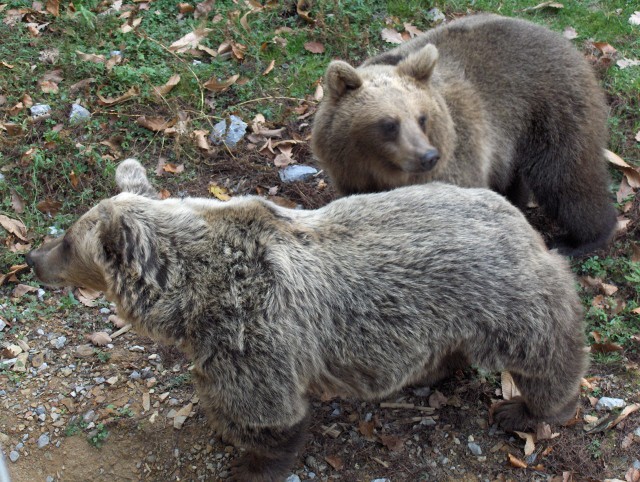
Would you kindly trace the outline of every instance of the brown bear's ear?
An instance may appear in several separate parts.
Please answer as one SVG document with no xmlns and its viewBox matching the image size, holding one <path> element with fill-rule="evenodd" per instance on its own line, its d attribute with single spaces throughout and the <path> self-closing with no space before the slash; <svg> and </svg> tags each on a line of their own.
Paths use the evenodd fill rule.
<svg viewBox="0 0 640 482">
<path fill-rule="evenodd" d="M 428 44 L 418 51 L 411 54 L 399 63 L 397 67 L 397 70 L 399 74 L 411 77 L 419 81 L 424 82 L 428 81 L 431 76 L 439 55 L 436 47 L 432 44 Z"/>
<path fill-rule="evenodd" d="M 347 91 L 359 88 L 362 84 L 362 80 L 356 69 L 347 63 L 342 61 L 332 61 L 327 69 L 325 80 L 329 93 L 330 99 L 337 102 Z"/>
<path fill-rule="evenodd" d="M 127 192 L 144 196 L 149 198 L 156 199 L 160 198 L 148 179 L 144 168 L 136 159 L 130 158 L 121 162 L 117 167 L 115 176 L 117 184 L 121 192 Z"/>
<path fill-rule="evenodd" d="M 98 206 L 99 219 L 98 224 L 98 234 L 100 245 L 102 246 L 103 252 L 107 261 L 113 261 L 118 265 L 123 264 L 123 256 L 125 249 L 125 239 L 124 235 L 125 231 L 122 220 L 123 216 L 118 212 L 119 210 L 111 200 L 103 200 Z"/>
</svg>

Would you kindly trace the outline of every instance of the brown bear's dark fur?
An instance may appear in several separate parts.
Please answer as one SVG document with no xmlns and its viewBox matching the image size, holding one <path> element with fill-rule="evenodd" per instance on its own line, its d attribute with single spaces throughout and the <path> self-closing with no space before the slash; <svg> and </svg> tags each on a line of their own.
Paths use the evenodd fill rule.
<svg viewBox="0 0 640 482">
<path fill-rule="evenodd" d="M 495 408 L 492 417 L 505 429 L 527 429 L 540 421 L 561 422 L 571 417 L 587 361 L 580 301 L 574 289 L 575 280 L 565 260 L 547 248 L 519 211 L 502 197 L 486 189 L 468 189 L 437 183 L 400 188 L 391 192 L 345 197 L 317 210 L 286 209 L 258 197 L 238 197 L 226 202 L 192 198 L 159 200 L 136 160 L 123 161 L 115 173 L 118 185 L 130 191 L 104 201 L 84 215 L 61 237 L 28 254 L 28 261 L 41 281 L 53 285 L 73 285 L 102 290 L 117 306 L 118 314 L 144 335 L 179 346 L 193 361 L 193 375 L 201 402 L 217 435 L 247 450 L 234 469 L 235 481 L 282 481 L 302 446 L 309 413 L 308 398 L 318 393 L 377 400 L 418 381 L 434 382 L 467 361 L 485 369 L 510 371 L 523 396 Z"/>
<path fill-rule="evenodd" d="M 369 59 L 359 69 L 337 60 L 329 65 L 325 81 L 327 93 L 315 117 L 312 138 L 313 151 L 341 194 L 381 191 L 404 185 L 440 180 L 468 187 L 488 187 L 506 196 L 521 208 L 531 192 L 550 218 L 555 219 L 565 234 L 553 243 L 566 254 L 582 254 L 605 245 L 610 238 L 616 222 L 615 210 L 608 190 L 609 180 L 604 157 L 607 134 L 604 96 L 589 65 L 570 43 L 554 32 L 526 21 L 490 15 L 478 15 L 457 20 L 428 32 L 390 51 Z"/>
</svg>

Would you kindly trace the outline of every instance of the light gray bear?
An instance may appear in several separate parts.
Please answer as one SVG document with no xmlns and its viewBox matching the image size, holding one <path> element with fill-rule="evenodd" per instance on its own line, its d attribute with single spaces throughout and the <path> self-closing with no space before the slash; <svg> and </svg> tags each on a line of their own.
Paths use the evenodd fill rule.
<svg viewBox="0 0 640 482">
<path fill-rule="evenodd" d="M 561 35 L 527 21 L 493 15 L 477 15 L 460 19 L 434 29 L 387 52 L 371 58 L 357 69 L 342 61 L 333 61 L 327 69 L 325 81 L 326 94 L 315 115 L 312 136 L 312 148 L 322 167 L 328 172 L 340 194 L 375 192 L 411 184 L 442 181 L 468 187 L 488 187 L 506 196 L 519 207 L 524 208 L 532 193 L 546 214 L 557 223 L 564 233 L 552 242 L 565 254 L 581 255 L 607 244 L 616 224 L 616 214 L 609 191 L 609 179 L 604 156 L 607 139 L 605 98 L 591 68 L 582 55 Z"/>
<path fill-rule="evenodd" d="M 283 480 L 303 442 L 310 397 L 319 393 L 370 400 L 386 397 L 406 385 L 425 380 L 433 382 L 464 362 L 493 370 L 509 370 L 523 396 L 496 405 L 493 417 L 505 430 L 526 429 L 540 421 L 561 422 L 573 415 L 587 361 L 580 303 L 574 288 L 574 278 L 562 256 L 550 251 L 516 208 L 496 193 L 483 189 L 468 189 L 437 183 L 407 187 L 384 193 L 345 197 L 317 210 L 286 209 L 259 197 L 238 197 L 226 202 L 195 198 L 158 200 L 139 162 L 126 159 L 116 170 L 117 185 L 129 191 L 103 201 L 80 218 L 62 237 L 31 252 L 26 259 L 40 281 L 51 286 L 74 285 L 100 290 L 117 305 L 118 314 L 139 332 L 160 341 L 177 345 L 192 359 L 201 402 L 216 433 L 246 450 L 234 470 L 235 479 L 243 482 Z"/>
</svg>

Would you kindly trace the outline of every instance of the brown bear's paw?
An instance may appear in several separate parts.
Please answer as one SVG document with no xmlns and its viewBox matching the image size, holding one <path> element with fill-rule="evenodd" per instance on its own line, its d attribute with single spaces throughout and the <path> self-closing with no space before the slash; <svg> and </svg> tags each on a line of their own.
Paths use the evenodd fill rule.
<svg viewBox="0 0 640 482">
<path fill-rule="evenodd" d="M 280 456 L 268 456 L 252 452 L 248 452 L 235 461 L 231 469 L 231 480 L 235 482 L 284 482 L 294 455 L 284 454 L 280 454 Z"/>
<path fill-rule="evenodd" d="M 527 407 L 525 400 L 521 397 L 515 397 L 512 399 L 499 402 L 493 405 L 490 410 L 490 419 L 499 425 L 502 429 L 507 431 L 524 430 L 535 428 L 537 421 L 531 414 Z"/>
</svg>

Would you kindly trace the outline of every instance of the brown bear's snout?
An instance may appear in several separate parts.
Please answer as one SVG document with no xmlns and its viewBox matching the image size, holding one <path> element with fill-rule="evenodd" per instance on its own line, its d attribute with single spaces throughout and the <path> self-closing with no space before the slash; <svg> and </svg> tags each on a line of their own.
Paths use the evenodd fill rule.
<svg viewBox="0 0 640 482">
<path fill-rule="evenodd" d="M 419 159 L 421 167 L 426 171 L 433 169 L 440 158 L 440 152 L 435 148 L 430 148 L 421 155 Z"/>
</svg>

